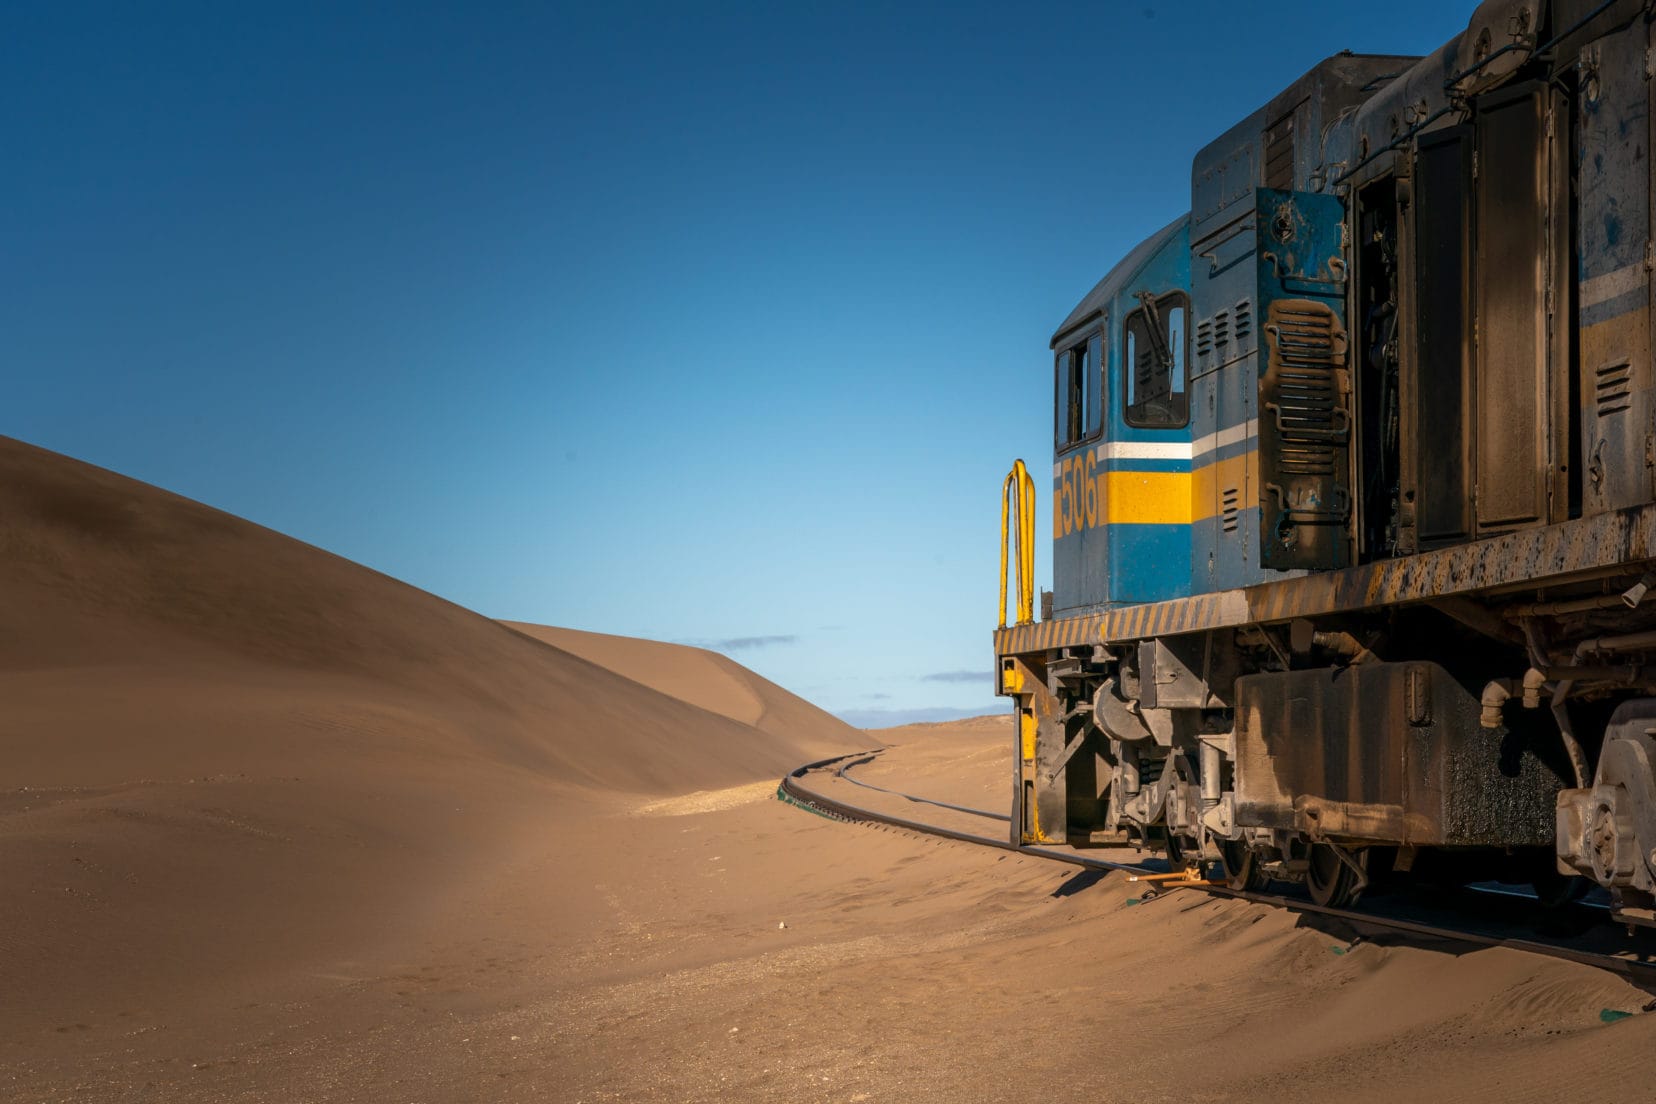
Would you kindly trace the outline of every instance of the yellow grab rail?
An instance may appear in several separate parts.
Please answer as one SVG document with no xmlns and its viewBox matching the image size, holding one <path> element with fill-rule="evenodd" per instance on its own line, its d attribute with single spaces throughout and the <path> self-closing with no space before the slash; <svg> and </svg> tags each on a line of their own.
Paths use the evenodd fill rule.
<svg viewBox="0 0 1656 1104">
<path fill-rule="evenodd" d="M 1003 483 L 1000 571 L 999 628 L 1007 627 L 1006 606 L 1008 574 L 1008 542 L 1010 536 L 1016 549 L 1016 577 L 1017 624 L 1029 623 L 1034 620 L 1034 562 L 1035 494 L 1034 482 L 1022 460 L 1018 458 Z M 1016 531 L 1010 529 L 1011 515 L 1016 510 Z"/>
</svg>

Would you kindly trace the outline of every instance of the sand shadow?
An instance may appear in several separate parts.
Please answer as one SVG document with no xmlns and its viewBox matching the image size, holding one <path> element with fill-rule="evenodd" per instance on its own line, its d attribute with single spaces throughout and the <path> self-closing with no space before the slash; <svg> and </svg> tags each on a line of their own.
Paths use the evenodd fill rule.
<svg viewBox="0 0 1656 1104">
<path fill-rule="evenodd" d="M 1656 996 L 1656 938 L 1643 932 L 1628 937 L 1620 926 L 1607 922 L 1603 911 L 1577 904 L 1554 908 L 1537 905 L 1515 908 L 1510 900 L 1504 903 L 1463 890 L 1458 892 L 1383 894 L 1364 904 L 1374 908 L 1376 919 L 1391 918 L 1454 930 L 1458 928 L 1489 938 L 1513 940 L 1517 949 L 1558 950 L 1585 955 L 1616 955 L 1620 965 L 1603 964 L 1649 995 Z M 1413 932 L 1306 911 L 1298 913 L 1296 927 L 1320 933 L 1331 940 L 1331 952 L 1340 953 L 1359 944 L 1423 949 L 1458 957 L 1483 950 L 1486 946 L 1424 932 Z"/>
<path fill-rule="evenodd" d="M 1067 879 L 1050 893 L 1052 898 L 1066 898 L 1079 893 L 1102 881 L 1111 871 L 1098 869 L 1083 869 Z"/>
</svg>

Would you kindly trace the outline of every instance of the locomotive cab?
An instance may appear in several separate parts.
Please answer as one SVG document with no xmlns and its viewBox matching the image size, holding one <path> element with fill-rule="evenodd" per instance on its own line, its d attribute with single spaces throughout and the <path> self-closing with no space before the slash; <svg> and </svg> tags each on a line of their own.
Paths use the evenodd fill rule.
<svg viewBox="0 0 1656 1104">
<path fill-rule="evenodd" d="M 1056 331 L 1051 343 L 1055 359 L 1054 572 L 1057 612 L 1164 600 L 1184 593 L 1190 573 L 1191 449 L 1188 372 L 1189 330 L 1189 219 L 1183 215 L 1134 249 L 1082 301 Z"/>
</svg>

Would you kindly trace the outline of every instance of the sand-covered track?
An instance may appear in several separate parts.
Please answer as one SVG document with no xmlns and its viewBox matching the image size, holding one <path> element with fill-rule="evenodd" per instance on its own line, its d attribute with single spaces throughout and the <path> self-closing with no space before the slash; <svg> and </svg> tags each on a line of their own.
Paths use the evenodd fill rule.
<svg viewBox="0 0 1656 1104">
<path fill-rule="evenodd" d="M 868 752 L 825 761 L 823 767 L 832 766 L 835 777 L 860 787 L 899 798 L 910 803 L 926 805 L 983 819 L 1009 824 L 1010 816 L 1004 813 L 973 808 L 958 804 L 890 789 L 853 776 L 851 772 L 854 768 L 872 762 L 882 752 L 875 750 Z"/>
<path fill-rule="evenodd" d="M 1332 909 L 1299 896 L 1234 890 L 1224 886 L 1195 883 L 1150 888 L 1147 897 L 1179 889 L 1241 899 L 1301 914 L 1309 924 L 1347 924 L 1357 938 L 1376 942 L 1385 938 L 1451 948 L 1499 947 L 1570 961 L 1609 971 L 1656 996 L 1656 941 L 1641 933 L 1624 935 L 1607 921 L 1565 938 L 1532 933 L 1499 916 L 1500 899 L 1482 894 L 1481 908 L 1423 907 L 1416 902 L 1387 902 L 1383 905 Z M 847 783 L 911 802 L 987 819 L 1007 820 L 1002 816 L 859 781 L 850 772 L 875 760 L 883 751 L 873 750 L 806 763 L 781 779 L 777 796 L 809 811 L 851 823 L 893 828 L 1106 873 L 1148 874 L 1167 871 L 1163 860 L 1113 861 L 1072 850 L 1014 845 L 1009 839 L 896 815 L 823 792 L 827 787 L 809 782 Z"/>
</svg>

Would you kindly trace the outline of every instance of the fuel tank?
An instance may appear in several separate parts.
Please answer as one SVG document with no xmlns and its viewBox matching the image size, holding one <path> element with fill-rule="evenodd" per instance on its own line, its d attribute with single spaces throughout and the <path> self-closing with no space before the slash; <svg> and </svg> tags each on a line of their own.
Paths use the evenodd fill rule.
<svg viewBox="0 0 1656 1104">
<path fill-rule="evenodd" d="M 1549 846 L 1554 842 L 1556 794 L 1565 784 L 1557 737 L 1517 708 L 1508 710 L 1508 727 L 1482 729 L 1479 698 L 1434 662 L 1371 662 L 1345 667 L 1253 674 L 1236 682 L 1236 821 L 1240 826 L 1292 830 L 1323 841 L 1428 846 Z"/>
</svg>

